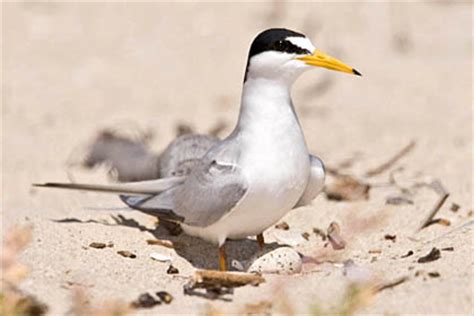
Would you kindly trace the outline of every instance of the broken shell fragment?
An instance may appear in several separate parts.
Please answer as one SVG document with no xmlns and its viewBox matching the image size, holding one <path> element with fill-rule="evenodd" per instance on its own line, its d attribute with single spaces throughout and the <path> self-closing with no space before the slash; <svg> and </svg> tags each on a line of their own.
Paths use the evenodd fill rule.
<svg viewBox="0 0 474 316">
<path fill-rule="evenodd" d="M 150 254 L 150 258 L 157 261 L 164 262 L 170 262 L 172 258 L 170 257 L 169 256 L 154 252 Z"/>
</svg>

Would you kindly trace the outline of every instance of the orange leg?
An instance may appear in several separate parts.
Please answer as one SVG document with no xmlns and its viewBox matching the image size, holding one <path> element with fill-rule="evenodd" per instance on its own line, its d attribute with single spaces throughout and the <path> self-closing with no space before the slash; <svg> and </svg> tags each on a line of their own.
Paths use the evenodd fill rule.
<svg viewBox="0 0 474 316">
<path fill-rule="evenodd" d="M 261 233 L 256 236 L 257 237 L 257 241 L 259 245 L 260 251 L 262 251 L 264 249 L 265 245 L 264 236 L 263 238 L 263 233 Z"/>
<path fill-rule="evenodd" d="M 225 244 L 224 244 L 220 247 L 219 248 L 219 263 L 220 271 L 225 271 L 227 270 L 226 259 Z"/>
</svg>

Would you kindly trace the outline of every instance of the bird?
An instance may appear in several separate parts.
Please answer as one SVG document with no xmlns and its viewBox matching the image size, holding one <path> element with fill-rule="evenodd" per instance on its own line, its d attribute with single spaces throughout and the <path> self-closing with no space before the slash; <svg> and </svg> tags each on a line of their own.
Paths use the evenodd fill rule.
<svg viewBox="0 0 474 316">
<path fill-rule="evenodd" d="M 168 172 L 167 177 L 155 180 L 105 185 L 66 183 L 44 183 L 36 186 L 103 191 L 121 193 L 120 198 L 129 207 L 161 218 L 179 223 L 186 234 L 199 237 L 218 246 L 219 270 L 227 271 L 227 259 L 225 251 L 225 241 L 231 239 L 242 239 L 255 235 L 261 248 L 265 244 L 263 232 L 276 223 L 293 208 L 309 204 L 322 191 L 325 180 L 325 168 L 321 159 L 309 153 L 304 134 L 291 98 L 291 87 L 298 77 L 308 70 L 319 67 L 360 76 L 360 72 L 317 48 L 304 34 L 284 28 L 270 28 L 259 33 L 250 45 L 243 83 L 240 110 L 235 128 L 226 138 L 209 142 L 208 150 L 192 161 L 185 171 L 175 174 Z"/>
</svg>

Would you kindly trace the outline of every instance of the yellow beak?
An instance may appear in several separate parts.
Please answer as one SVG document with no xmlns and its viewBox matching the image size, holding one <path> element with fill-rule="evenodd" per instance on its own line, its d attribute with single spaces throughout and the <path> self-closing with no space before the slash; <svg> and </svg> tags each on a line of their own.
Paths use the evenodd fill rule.
<svg viewBox="0 0 474 316">
<path fill-rule="evenodd" d="M 308 55 L 301 57 L 296 58 L 302 61 L 311 66 L 321 67 L 333 70 L 354 74 L 360 76 L 362 76 L 360 72 L 353 68 L 345 64 L 339 60 L 330 56 L 323 52 L 319 50 L 315 50 L 312 55 Z"/>
</svg>

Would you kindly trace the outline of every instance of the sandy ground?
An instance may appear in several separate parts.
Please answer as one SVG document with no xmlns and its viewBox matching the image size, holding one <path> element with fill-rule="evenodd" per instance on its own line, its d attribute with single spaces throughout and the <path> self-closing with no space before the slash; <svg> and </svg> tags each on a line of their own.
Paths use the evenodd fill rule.
<svg viewBox="0 0 474 316">
<path fill-rule="evenodd" d="M 473 305 L 472 182 L 472 12 L 469 2 L 435 2 L 431 3 L 387 4 L 161 4 L 3 4 L 2 193 L 2 227 L 4 231 L 15 224 L 32 224 L 35 237 L 21 259 L 32 271 L 21 287 L 49 305 L 51 315 L 64 315 L 70 308 L 71 287 L 76 283 L 95 302 L 118 299 L 128 303 L 145 291 L 166 290 L 176 297 L 172 304 L 141 311 L 136 314 L 179 313 L 199 314 L 211 305 L 225 312 L 241 312 L 245 305 L 273 299 L 276 312 L 280 302 L 287 300 L 295 313 L 308 313 L 315 304 L 323 308 L 338 305 L 349 282 L 340 265 L 327 262 L 317 265 L 305 265 L 304 273 L 290 276 L 269 275 L 264 285 L 237 289 L 230 302 L 212 301 L 183 295 L 182 287 L 195 268 L 216 268 L 217 255 L 213 246 L 186 236 L 170 237 L 160 229 L 154 229 L 154 218 L 134 212 L 109 210 L 122 204 L 112 195 L 31 189 L 31 182 L 66 181 L 66 162 L 71 153 L 103 127 L 137 126 L 154 131 L 153 150 L 162 150 L 175 135 L 175 125 L 184 121 L 203 133 L 220 121 L 227 122 L 229 132 L 236 119 L 247 50 L 253 38 L 260 30 L 277 25 L 305 32 L 317 46 L 359 69 L 364 75 L 362 79 L 319 69 L 306 74 L 294 85 L 293 98 L 311 151 L 321 157 L 328 166 L 336 166 L 350 157 L 356 157 L 352 166 L 343 171 L 360 175 L 391 157 L 411 140 L 416 140 L 416 148 L 394 166 L 404 168 L 400 175 L 406 185 L 428 179 L 439 179 L 451 195 L 437 215 L 450 221 L 451 226 L 433 225 L 417 233 L 418 227 L 438 198 L 433 191 L 420 188 L 413 197 L 413 205 L 386 205 L 387 196 L 400 194 L 393 186 L 373 187 L 368 200 L 335 203 L 321 194 L 311 206 L 294 210 L 284 218 L 294 232 L 311 232 L 314 227 L 325 229 L 331 221 L 338 221 L 349 246 L 336 254 L 337 262 L 351 259 L 384 281 L 408 275 L 409 281 L 380 293 L 359 313 L 394 314 L 471 314 Z M 230 242 L 230 258 L 244 259 L 258 250 L 255 241 Z M 145 240 L 154 236 L 187 242 L 190 246 L 180 252 L 146 244 Z M 295 247 L 300 253 L 317 256 L 325 247 L 321 239 L 312 234 L 307 242 Z M 171 255 L 180 273 L 177 278 L 166 274 L 167 265 L 148 258 L 152 251 Z M 440 259 L 423 265 L 415 261 L 433 248 L 453 247 L 455 251 L 442 251 Z M 75 172 L 79 181 L 107 181 L 103 169 L 92 172 Z M 93 241 L 114 243 L 115 247 L 99 250 L 86 247 Z M 118 249 L 134 251 L 138 258 L 128 259 L 115 254 Z M 366 180 L 372 183 L 387 183 L 390 172 Z M 361 230 L 355 226 L 376 217 L 377 224 Z M 274 242 L 274 227 L 265 232 L 268 243 Z M 449 211 L 452 203 L 460 204 L 459 212 Z M 386 234 L 396 235 L 396 242 L 383 239 Z M 431 278 L 426 273 L 437 271 L 441 277 Z M 409 258 L 400 258 L 410 250 L 415 254 Z M 62 219 L 77 219 L 71 223 L 58 223 Z M 368 253 L 377 248 L 381 253 Z"/>
</svg>

